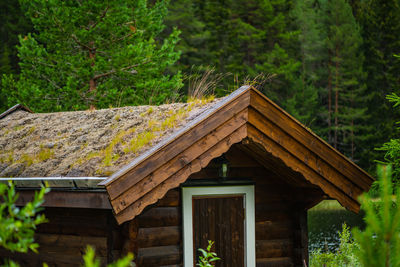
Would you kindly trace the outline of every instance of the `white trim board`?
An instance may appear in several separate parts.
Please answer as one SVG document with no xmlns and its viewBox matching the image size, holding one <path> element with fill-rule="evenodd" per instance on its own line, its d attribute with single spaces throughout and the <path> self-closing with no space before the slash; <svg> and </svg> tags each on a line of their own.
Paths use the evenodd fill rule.
<svg viewBox="0 0 400 267">
<path fill-rule="evenodd" d="M 193 187 L 182 187 L 183 223 L 183 239 L 184 261 L 184 267 L 193 267 L 193 227 L 192 204 L 192 200 L 193 196 L 212 196 L 235 195 L 243 195 L 245 203 L 245 267 L 256 267 L 255 248 L 255 210 L 254 189 L 254 185 L 246 185 L 244 186 L 215 186 Z"/>
</svg>

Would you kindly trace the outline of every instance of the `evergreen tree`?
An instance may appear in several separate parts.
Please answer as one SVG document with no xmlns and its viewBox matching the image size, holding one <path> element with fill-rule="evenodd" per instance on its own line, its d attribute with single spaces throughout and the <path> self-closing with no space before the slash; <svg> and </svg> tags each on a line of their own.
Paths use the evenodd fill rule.
<svg viewBox="0 0 400 267">
<path fill-rule="evenodd" d="M 9 74 L 13 73 L 13 71 L 10 60 L 10 55 L 9 48 L 5 43 L 2 52 L 1 50 L 0 57 L 0 77 L 4 74 Z M 7 96 L 3 91 L 3 90 L 0 84 L 0 113 L 7 109 Z"/>
<path fill-rule="evenodd" d="M 19 52 L 21 72 L 19 79 L 15 81 L 13 75 L 5 76 L 2 81 L 3 87 L 12 97 L 8 102 L 17 101 L 39 111 L 48 111 L 78 109 L 84 109 L 90 106 L 102 107 L 153 103 L 159 104 L 176 95 L 176 91 L 181 85 L 180 75 L 165 75 L 166 68 L 176 62 L 180 55 L 174 49 L 178 39 L 179 32 L 175 30 L 161 42 L 156 39 L 164 28 L 163 20 L 167 12 L 167 1 L 160 1 L 149 7 L 146 0 L 101 2 L 95 1 L 71 1 L 21 0 L 21 4 L 34 26 L 37 32 L 20 38 Z"/>
<path fill-rule="evenodd" d="M 383 153 L 373 149 L 389 139 L 394 138 L 397 130 L 393 127 L 399 112 L 393 109 L 390 104 L 386 101 L 385 96 L 393 92 L 399 92 L 400 84 L 400 60 L 395 59 L 394 54 L 399 54 L 400 50 L 400 0 L 366 0 L 361 3 L 359 18 L 362 29 L 362 34 L 364 42 L 365 59 L 364 68 L 367 73 L 367 77 L 366 82 L 368 91 L 371 95 L 368 102 L 368 111 L 371 116 L 369 123 L 376 130 L 368 141 L 363 144 L 365 151 L 362 161 L 364 166 L 371 162 L 371 159 L 383 158 Z"/>
<path fill-rule="evenodd" d="M 299 63 L 290 49 L 296 37 L 296 33 L 290 29 L 290 20 L 288 16 L 291 6 L 291 1 L 277 0 L 265 1 L 259 0 L 243 1 L 218 0 L 214 1 L 209 0 L 203 1 L 195 0 L 199 20 L 203 22 L 205 28 L 209 33 L 209 37 L 205 43 L 205 50 L 209 51 L 204 58 L 203 65 L 211 65 L 216 67 L 217 72 L 233 74 L 235 80 L 251 80 L 260 73 L 267 73 L 277 75 L 269 87 L 263 89 L 265 94 L 284 105 L 287 99 L 291 94 L 292 83 L 295 79 L 299 67 Z M 225 82 L 225 88 L 231 88 L 234 83 L 230 81 Z M 216 92 L 221 95 L 227 92 Z"/>
<path fill-rule="evenodd" d="M 399 188 L 394 189 L 391 180 L 391 166 L 378 166 L 379 188 L 379 198 L 373 199 L 367 194 L 362 195 L 360 199 L 361 207 L 365 212 L 365 219 L 366 225 L 365 230 L 353 229 L 353 235 L 360 248 L 357 254 L 360 261 L 363 266 L 378 267 L 400 266 L 400 233 L 400 192 Z"/>
<path fill-rule="evenodd" d="M 32 31 L 32 26 L 29 20 L 23 13 L 20 7 L 18 0 L 8 0 L 6 1 L 0 1 L 0 16 L 1 20 L 0 29 L 0 42 L 2 46 L 0 49 L 0 58 L 2 59 L 0 67 L 0 77 L 2 74 L 17 73 L 18 71 L 18 64 L 17 50 L 14 46 L 18 44 L 18 34 L 25 34 Z M 7 72 L 3 72 L 6 67 Z M 4 58 L 7 56 L 7 60 Z"/>
<path fill-rule="evenodd" d="M 328 127 L 328 141 L 336 148 L 354 160 L 360 159 L 362 152 L 360 143 L 366 138 L 369 129 L 365 125 L 368 118 L 365 107 L 368 95 L 366 95 L 364 80 L 365 76 L 362 66 L 364 58 L 361 48 L 362 40 L 359 27 L 356 22 L 349 4 L 344 0 L 329 0 L 325 1 L 321 1 L 321 7 L 324 13 L 326 29 L 327 69 L 328 75 L 326 84 L 328 109 L 327 115 Z"/>
<path fill-rule="evenodd" d="M 24 15 L 21 10 L 18 0 L 9 0 L 7 1 L 0 1 L 0 16 L 1 20 L 0 29 L 0 80 L 3 74 L 9 74 L 13 73 L 16 74 L 19 72 L 18 63 L 17 50 L 15 46 L 18 42 L 18 34 L 25 34 L 33 29 L 29 21 Z M 8 94 L 4 92 L 0 83 L 0 113 L 8 108 L 7 103 Z"/>
<path fill-rule="evenodd" d="M 297 46 L 301 67 L 298 80 L 293 89 L 294 93 L 293 97 L 289 99 L 286 107 L 288 112 L 293 115 L 303 123 L 318 133 L 323 133 L 318 125 L 321 124 L 320 117 L 321 109 L 320 96 L 324 86 L 322 77 L 324 73 L 323 62 L 325 57 L 324 38 L 325 32 L 323 26 L 324 26 L 319 17 L 319 10 L 315 0 L 306 0 L 304 1 L 296 1 L 292 13 L 295 23 L 299 30 Z"/>
<path fill-rule="evenodd" d="M 177 68 L 183 71 L 190 69 L 194 65 L 198 66 L 208 64 L 207 62 L 210 58 L 209 53 L 206 49 L 206 44 L 210 37 L 209 31 L 205 28 L 205 24 L 198 17 L 199 8 L 193 0 L 172 0 L 169 5 L 168 12 L 165 21 L 167 28 L 164 34 L 170 34 L 175 27 L 182 33 L 180 35 L 181 39 L 175 48 L 182 53 L 177 65 Z"/>
</svg>

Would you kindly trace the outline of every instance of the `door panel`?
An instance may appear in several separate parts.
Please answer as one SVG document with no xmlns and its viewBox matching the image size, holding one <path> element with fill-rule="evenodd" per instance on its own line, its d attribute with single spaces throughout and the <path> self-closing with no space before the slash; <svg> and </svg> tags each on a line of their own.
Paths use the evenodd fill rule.
<svg viewBox="0 0 400 267">
<path fill-rule="evenodd" d="M 245 217 L 244 208 L 244 202 L 243 195 L 235 196 L 201 197 L 193 197 L 193 204 L 192 208 L 193 212 L 193 237 L 194 253 L 195 257 L 194 262 L 197 262 L 199 255 L 198 248 L 206 248 L 209 240 L 215 241 L 212 251 L 215 251 L 222 260 L 217 261 L 215 266 L 220 267 L 237 267 L 244 266 L 244 239 L 245 241 L 244 232 L 245 226 L 244 221 Z"/>
</svg>

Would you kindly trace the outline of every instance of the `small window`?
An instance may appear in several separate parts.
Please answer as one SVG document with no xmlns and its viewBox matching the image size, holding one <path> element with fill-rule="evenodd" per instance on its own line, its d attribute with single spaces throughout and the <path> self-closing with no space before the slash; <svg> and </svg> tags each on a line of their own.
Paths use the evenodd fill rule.
<svg viewBox="0 0 400 267">
<path fill-rule="evenodd" d="M 196 187 L 183 187 L 183 209 L 184 267 L 195 267 L 198 260 L 198 248 L 206 249 L 209 239 L 215 242 L 213 249 L 222 260 L 216 262 L 216 267 L 229 266 L 238 266 L 255 267 L 255 218 L 254 185 L 246 186 L 218 186 Z"/>
</svg>

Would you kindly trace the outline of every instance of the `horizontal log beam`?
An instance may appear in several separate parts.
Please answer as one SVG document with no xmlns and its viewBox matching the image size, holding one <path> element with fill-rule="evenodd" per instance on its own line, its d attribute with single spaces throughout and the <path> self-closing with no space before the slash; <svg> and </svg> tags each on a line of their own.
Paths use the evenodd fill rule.
<svg viewBox="0 0 400 267">
<path fill-rule="evenodd" d="M 159 246 L 161 247 L 139 248 L 136 262 L 138 266 L 143 266 L 150 267 L 154 266 L 167 265 L 180 264 L 182 260 L 182 251 L 180 246 Z"/>
<path fill-rule="evenodd" d="M 138 247 L 143 248 L 157 246 L 162 246 L 179 245 L 181 238 L 181 227 L 175 226 L 170 226 L 168 227 L 162 227 L 144 228 L 140 228 L 137 238 Z"/>
<path fill-rule="evenodd" d="M 102 209 L 111 209 L 110 201 L 106 192 L 65 191 L 51 191 L 44 196 L 45 202 L 41 205 L 44 207 L 81 208 Z M 19 197 L 16 204 L 22 206 L 29 202 L 33 200 L 35 192 L 34 190 L 22 190 L 18 191 Z"/>
</svg>

